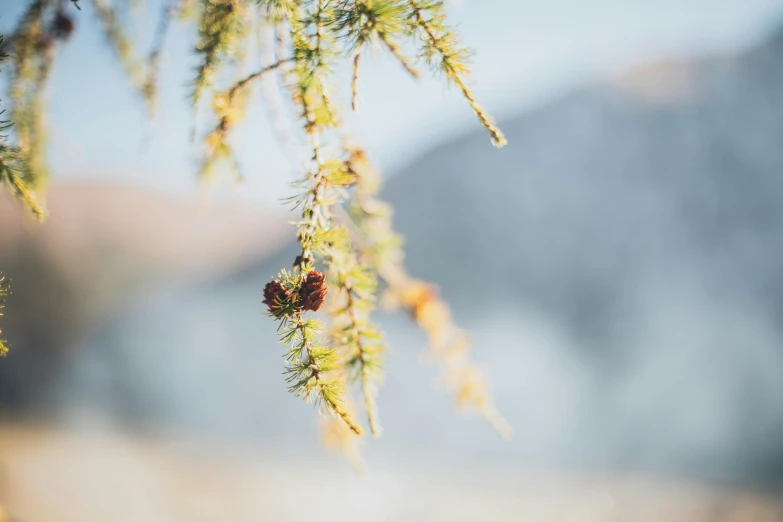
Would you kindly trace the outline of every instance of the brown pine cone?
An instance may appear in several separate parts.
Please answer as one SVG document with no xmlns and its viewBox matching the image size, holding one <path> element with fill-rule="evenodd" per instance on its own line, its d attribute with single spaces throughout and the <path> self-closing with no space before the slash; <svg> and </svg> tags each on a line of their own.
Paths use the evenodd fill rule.
<svg viewBox="0 0 783 522">
<path fill-rule="evenodd" d="M 49 30 L 51 36 L 56 40 L 68 40 L 74 30 L 74 22 L 70 17 L 63 12 L 58 10 L 56 13 Z"/>
<path fill-rule="evenodd" d="M 284 288 L 280 281 L 276 279 L 274 279 L 264 286 L 264 298 L 263 303 L 267 305 L 271 314 L 276 317 L 280 317 L 285 303 L 290 297 L 291 291 Z"/>
<path fill-rule="evenodd" d="M 302 308 L 305 310 L 318 311 L 323 304 L 327 292 L 327 287 L 325 281 L 325 277 L 323 273 L 314 270 L 309 272 L 306 276 L 300 292 Z"/>
</svg>

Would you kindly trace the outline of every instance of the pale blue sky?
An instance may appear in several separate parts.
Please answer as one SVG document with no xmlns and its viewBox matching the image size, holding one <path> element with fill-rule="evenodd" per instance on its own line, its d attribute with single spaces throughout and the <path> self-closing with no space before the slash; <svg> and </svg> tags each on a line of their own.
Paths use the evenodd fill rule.
<svg viewBox="0 0 783 522">
<path fill-rule="evenodd" d="M 501 119 L 610 71 L 661 56 L 703 54 L 736 49 L 753 44 L 783 21 L 783 0 L 458 0 L 451 4 L 452 21 L 458 23 L 465 42 L 476 49 L 473 84 L 481 101 Z M 188 140 L 190 120 L 187 83 L 195 60 L 190 50 L 194 28 L 178 25 L 170 35 L 165 53 L 159 114 L 148 149 L 141 151 L 145 125 L 142 107 L 94 25 L 89 2 L 83 1 L 84 11 L 75 14 L 80 28 L 58 58 L 49 97 L 50 157 L 54 181 L 81 179 L 122 179 L 193 198 L 198 192 L 196 177 L 197 149 Z M 366 59 L 362 73 L 360 113 L 347 118 L 350 126 L 387 172 L 412 160 L 426 148 L 477 126 L 459 95 L 428 76 L 416 83 L 380 51 L 372 61 Z M 273 201 L 287 193 L 286 183 L 294 177 L 295 169 L 275 141 L 264 109 L 256 104 L 235 140 L 247 182 L 235 191 L 236 197 L 250 201 Z M 25 3 L 20 0 L 0 0 L 6 9 L 0 15 L 0 28 L 7 32 Z M 134 15 L 151 27 L 156 23 L 157 9 L 149 8 Z M 146 54 L 149 28 L 134 35 Z"/>
</svg>

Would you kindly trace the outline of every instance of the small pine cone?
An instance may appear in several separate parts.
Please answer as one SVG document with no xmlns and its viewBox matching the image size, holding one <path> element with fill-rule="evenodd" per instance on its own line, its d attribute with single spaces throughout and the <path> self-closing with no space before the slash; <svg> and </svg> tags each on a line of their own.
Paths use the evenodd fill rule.
<svg viewBox="0 0 783 522">
<path fill-rule="evenodd" d="M 325 281 L 325 277 L 323 273 L 313 270 L 308 273 L 300 291 L 302 307 L 305 310 L 318 311 L 323 304 L 327 292 L 327 287 Z"/>
<path fill-rule="evenodd" d="M 62 11 L 57 11 L 53 20 L 52 21 L 49 32 L 52 38 L 63 41 L 68 40 L 74 30 L 74 23 L 72 19 Z"/>
<path fill-rule="evenodd" d="M 267 305 L 271 314 L 278 318 L 282 315 L 284 303 L 291 297 L 291 291 L 284 288 L 280 281 L 276 279 L 274 279 L 264 286 L 264 298 L 263 303 Z"/>
</svg>

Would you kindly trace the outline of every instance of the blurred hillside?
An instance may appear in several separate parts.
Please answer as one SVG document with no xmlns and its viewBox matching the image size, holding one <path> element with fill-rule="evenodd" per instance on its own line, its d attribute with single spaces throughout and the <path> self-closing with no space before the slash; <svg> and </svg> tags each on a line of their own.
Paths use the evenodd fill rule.
<svg viewBox="0 0 783 522">
<path fill-rule="evenodd" d="M 511 145 L 497 152 L 479 131 L 433 150 L 390 179 L 386 195 L 398 208 L 397 223 L 407 238 L 411 272 L 436 282 L 476 341 L 476 357 L 489 368 L 499 403 L 518 433 L 509 445 L 497 441 L 486 426 L 454 416 L 450 398 L 430 392 L 434 370 L 418 364 L 424 340 L 402 318 L 384 317 L 393 350 L 380 405 L 387 431 L 369 452 L 417 455 L 518 469 L 534 463 L 595 470 L 639 470 L 776 486 L 783 478 L 783 296 L 780 267 L 783 262 L 783 177 L 783 34 L 775 35 L 762 47 L 741 55 L 654 65 L 598 83 L 503 123 Z M 0 260 L 18 282 L 6 329 L 16 349 L 0 366 L 1 400 L 22 402 L 33 394 L 72 423 L 83 414 L 171 430 L 290 443 L 306 440 L 313 451 L 312 412 L 285 394 L 273 324 L 261 315 L 260 289 L 293 255 L 277 248 L 289 235 L 274 215 L 223 210 L 210 215 L 148 195 L 129 203 L 116 196 L 79 199 L 83 186 L 61 197 L 74 214 L 60 211 L 52 193 L 52 223 L 71 223 L 44 240 L 0 241 Z M 38 366 L 19 366 L 30 355 L 67 346 L 79 349 L 57 363 L 45 379 L 31 379 Z M 78 335 L 61 335 L 97 310 L 103 312 L 123 302 L 122 313 L 105 314 Z M 48 278 L 23 275 L 39 264 Z M 0 232 L 21 238 L 18 223 Z M 181 278 L 178 286 L 161 283 L 169 275 Z M 40 303 L 54 310 L 41 318 Z"/>
<path fill-rule="evenodd" d="M 740 55 L 652 64 L 578 91 L 554 103 L 504 122 L 510 146 L 494 152 L 479 131 L 430 152 L 389 183 L 387 195 L 399 210 L 396 223 L 409 240 L 408 257 L 413 273 L 438 282 L 460 318 L 481 331 L 478 342 L 502 384 L 501 397 L 515 397 L 506 404 L 527 445 L 538 445 L 538 452 L 600 464 L 692 470 L 712 476 L 783 476 L 783 279 L 779 276 L 783 255 L 783 175 L 783 32 L 776 33 L 762 47 Z"/>
<path fill-rule="evenodd" d="M 12 301 L 3 320 L 4 333 L 17 348 L 0 370 L 0 401 L 5 406 L 32 401 L 62 368 L 64 352 L 79 347 L 95 328 L 122 314 L 128 306 L 150 289 L 160 287 L 170 289 L 225 276 L 274 250 L 287 236 L 286 217 L 281 213 L 223 205 L 207 206 L 168 197 L 130 185 L 116 184 L 73 183 L 53 186 L 48 193 L 48 206 L 51 216 L 43 225 L 36 223 L 21 205 L 0 193 L 0 267 L 13 281 Z"/>
<path fill-rule="evenodd" d="M 389 182 L 387 197 L 400 208 L 396 223 L 410 240 L 409 262 L 425 277 L 439 278 L 449 298 L 467 303 L 487 296 L 529 301 L 558 313 L 566 312 L 574 322 L 599 323 L 621 297 L 623 286 L 614 283 L 619 279 L 667 278 L 676 275 L 709 279 L 729 290 L 762 296 L 774 307 L 782 285 L 774 260 L 781 258 L 779 197 L 783 192 L 781 137 L 783 130 L 783 33 L 779 33 L 765 46 L 745 55 L 692 62 L 663 62 L 636 69 L 504 123 L 511 147 L 494 152 L 478 132 L 433 150 Z M 693 269 L 722 272 L 694 275 Z M 457 209 L 444 216 L 446 207 Z"/>
<path fill-rule="evenodd" d="M 26 428 L 0 429 L 0 445 L 16 450 L 0 452 L 0 497 L 12 520 L 58 522 L 171 522 L 256 521 L 295 522 L 312 519 L 313 506 L 317 506 L 319 521 L 412 521 L 427 520 L 515 522 L 780 522 L 783 511 L 783 499 L 773 491 L 738 491 L 685 481 L 635 475 L 616 476 L 574 473 L 566 476 L 537 469 L 469 468 L 456 461 L 433 468 L 425 455 L 415 461 L 385 457 L 374 459 L 371 472 L 360 476 L 346 466 L 335 466 L 329 455 L 262 447 L 258 444 L 225 448 L 206 443 L 102 433 L 77 433 Z M 307 502 L 302 499 L 303 483 L 307 483 Z"/>
</svg>

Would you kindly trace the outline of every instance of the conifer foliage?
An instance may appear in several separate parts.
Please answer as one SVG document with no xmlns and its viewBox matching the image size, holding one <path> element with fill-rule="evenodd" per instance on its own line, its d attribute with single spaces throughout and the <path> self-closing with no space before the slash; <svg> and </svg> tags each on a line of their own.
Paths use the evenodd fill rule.
<svg viewBox="0 0 783 522">
<path fill-rule="evenodd" d="M 25 168 L 25 164 L 18 150 L 7 143 L 7 135 L 0 134 L 0 182 L 7 184 L 15 190 L 17 194 L 24 196 L 24 192 L 20 192 L 19 187 L 26 189 L 22 176 Z M 8 280 L 0 271 L 0 317 L 2 317 L 6 299 L 10 292 Z M 2 338 L 2 331 L 0 328 L 0 357 L 4 357 L 8 352 L 8 345 L 6 340 Z M 0 34 L 0 62 L 8 58 L 4 41 L 4 36 Z M 6 131 L 11 127 L 11 122 L 7 120 L 0 120 L 0 133 Z M 1 110 L 0 115 L 4 114 L 5 110 Z"/>
<path fill-rule="evenodd" d="M 7 297 L 10 293 L 9 284 L 5 276 L 0 272 L 0 318 L 3 314 L 3 310 L 5 307 L 5 302 Z M 8 345 L 6 340 L 0 337 L 0 357 L 4 357 L 8 352 Z M 0 330 L 0 336 L 2 336 L 2 330 Z"/>
<path fill-rule="evenodd" d="M 341 89 L 350 94 L 350 108 L 357 110 L 362 58 L 376 49 L 400 64 L 402 73 L 418 78 L 420 66 L 428 66 L 462 94 L 495 146 L 502 147 L 507 140 L 469 88 L 469 53 L 447 21 L 444 2 L 436 0 L 164 0 L 148 60 L 140 60 L 126 32 L 121 11 L 111 0 L 32 0 L 13 33 L 9 73 L 15 145 L 1 141 L 0 180 L 41 218 L 46 214 L 37 197 L 46 179 L 42 97 L 57 47 L 71 37 L 83 4 L 89 4 L 110 46 L 149 108 L 153 107 L 163 44 L 171 19 L 196 22 L 195 63 L 190 98 L 195 112 L 201 99 L 211 99 L 213 124 L 203 135 L 201 177 L 209 178 L 217 165 L 224 162 L 238 171 L 230 136 L 243 114 L 253 86 L 270 75 L 286 93 L 284 110 L 294 115 L 305 150 L 302 171 L 287 202 L 298 217 L 295 223 L 299 252 L 290 268 L 284 268 L 262 290 L 268 316 L 278 322 L 279 341 L 285 346 L 285 373 L 290 393 L 316 405 L 355 435 L 363 431 L 349 404 L 348 391 L 354 387 L 361 395 L 370 432 L 377 435 L 381 430 L 376 398 L 383 379 L 386 344 L 372 317 L 380 286 L 385 287 L 385 302 L 404 308 L 429 337 L 431 355 L 442 367 L 444 384 L 455 392 L 459 405 L 477 410 L 505 436 L 510 430 L 494 406 L 480 371 L 469 358 L 467 336 L 452 323 L 448 308 L 431 285 L 413 278 L 405 271 L 401 237 L 391 228 L 391 208 L 379 199 L 380 179 L 361 148 L 352 143 L 342 122 Z M 272 34 L 272 59 L 251 74 L 230 80 L 250 41 L 258 41 L 261 30 Z M 345 85 L 336 72 L 344 62 L 353 73 Z"/>
<path fill-rule="evenodd" d="M 44 213 L 36 198 L 32 183 L 33 179 L 26 156 L 18 146 L 13 146 L 7 134 L 1 134 L 10 130 L 12 126 L 12 121 L 3 118 L 0 122 L 0 184 L 4 185 L 16 196 L 22 199 L 39 218 L 43 217 Z M 0 63 L 8 59 L 7 46 L 4 40 L 4 35 L 0 35 Z M 0 111 L 0 117 L 6 114 L 6 108 Z"/>
</svg>

